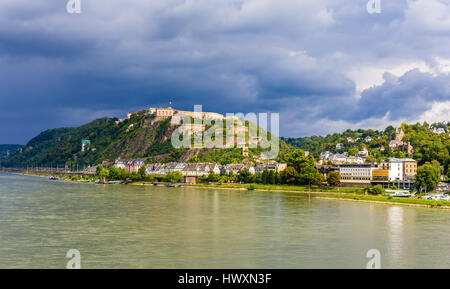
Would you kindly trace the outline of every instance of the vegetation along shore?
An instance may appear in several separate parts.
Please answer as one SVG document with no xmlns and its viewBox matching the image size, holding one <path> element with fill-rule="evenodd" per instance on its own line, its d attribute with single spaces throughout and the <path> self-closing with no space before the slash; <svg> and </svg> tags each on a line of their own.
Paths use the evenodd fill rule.
<svg viewBox="0 0 450 289">
<path fill-rule="evenodd" d="M 240 190 L 256 192 L 263 192 L 296 193 L 313 198 L 335 200 L 339 200 L 386 204 L 390 204 L 412 206 L 428 208 L 450 209 L 450 201 L 432 200 L 424 199 L 419 197 L 411 198 L 394 197 L 390 195 L 379 195 L 371 194 L 364 188 L 338 187 L 329 187 L 301 185 L 261 184 L 248 184 L 211 183 L 189 184 L 174 183 L 164 179 L 149 178 L 144 180 L 130 180 L 116 183 L 107 181 L 103 182 L 95 175 L 88 177 L 83 177 L 64 174 L 55 175 L 50 173 L 21 170 L 2 169 L 2 171 L 11 173 L 34 176 L 39 176 L 49 178 L 56 178 L 62 180 L 87 183 L 108 184 L 149 185 L 192 187 L 209 189 Z"/>
</svg>

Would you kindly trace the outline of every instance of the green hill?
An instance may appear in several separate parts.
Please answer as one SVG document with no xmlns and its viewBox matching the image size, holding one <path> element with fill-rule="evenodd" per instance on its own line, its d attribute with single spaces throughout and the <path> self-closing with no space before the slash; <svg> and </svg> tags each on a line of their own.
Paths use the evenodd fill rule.
<svg viewBox="0 0 450 289">
<path fill-rule="evenodd" d="M 405 152 L 389 149 L 389 141 L 395 138 L 395 128 L 389 125 L 385 130 L 381 131 L 375 130 L 362 130 L 364 129 L 352 130 L 348 129 L 342 133 L 336 133 L 325 136 L 317 136 L 294 138 L 282 138 L 286 143 L 310 152 L 317 158 L 322 151 L 330 151 L 334 153 L 341 152 L 347 152 L 351 155 L 365 147 L 376 162 L 389 157 L 409 157 Z M 447 175 L 449 174 L 450 156 L 449 158 L 450 144 L 449 134 L 450 128 L 448 123 L 435 123 L 431 125 L 425 122 L 422 124 L 418 123 L 409 125 L 405 123 L 400 126 L 404 133 L 403 142 L 410 142 L 414 149 L 414 154 L 409 156 L 417 160 L 421 164 L 427 162 L 438 161 Z M 446 132 L 439 135 L 431 131 L 432 127 L 439 128 L 443 128 Z M 336 149 L 337 143 L 343 143 L 343 149 Z M 346 138 L 352 138 L 355 142 L 349 142 Z M 369 141 L 365 141 L 366 137 L 370 137 Z"/>
<path fill-rule="evenodd" d="M 11 154 L 13 154 L 22 147 L 22 145 L 14 144 L 1 144 L 0 147 L 0 159 L 3 159 L 7 157 Z"/>
<path fill-rule="evenodd" d="M 249 149 L 249 157 L 242 156 L 242 149 L 237 148 L 221 149 L 176 149 L 172 147 L 171 140 L 172 133 L 176 128 L 170 124 L 171 118 L 161 120 L 143 110 L 133 114 L 130 118 L 117 123 L 118 118 L 101 118 L 79 127 L 73 128 L 59 128 L 44 131 L 27 143 L 23 150 L 17 152 L 2 160 L 0 165 L 6 167 L 44 166 L 51 167 L 80 164 L 80 166 L 95 165 L 104 161 L 111 162 L 118 158 L 142 158 L 148 162 L 193 161 L 207 161 L 224 164 L 231 163 L 237 163 L 245 161 L 254 162 L 260 154 L 260 149 Z M 282 141 L 280 155 L 281 156 L 293 148 Z M 85 150 L 81 152 L 82 140 L 89 140 L 90 144 L 85 145 Z"/>
</svg>

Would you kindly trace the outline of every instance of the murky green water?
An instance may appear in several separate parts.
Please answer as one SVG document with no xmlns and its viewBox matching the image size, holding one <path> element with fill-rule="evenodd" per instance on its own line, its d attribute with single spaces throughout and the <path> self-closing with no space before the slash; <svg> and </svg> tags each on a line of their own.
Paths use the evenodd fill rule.
<svg viewBox="0 0 450 289">
<path fill-rule="evenodd" d="M 365 268 L 367 261 L 366 254 L 369 249 L 378 249 L 381 253 L 381 268 L 450 268 L 450 211 L 341 201 L 312 199 L 294 194 L 218 190 L 210 189 L 149 187 L 138 186 L 81 184 L 0 173 L 0 268 L 65 268 L 67 261 L 66 252 L 73 248 L 81 251 L 81 268 Z"/>
</svg>

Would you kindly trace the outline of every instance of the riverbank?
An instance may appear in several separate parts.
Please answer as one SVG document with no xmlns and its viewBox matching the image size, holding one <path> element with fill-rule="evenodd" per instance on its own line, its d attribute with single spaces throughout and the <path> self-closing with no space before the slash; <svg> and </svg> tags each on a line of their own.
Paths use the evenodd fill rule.
<svg viewBox="0 0 450 289">
<path fill-rule="evenodd" d="M 415 198 L 404 198 L 376 195 L 364 195 L 364 188 L 338 187 L 313 187 L 310 192 L 308 186 L 276 185 L 250 184 L 174 184 L 170 186 L 165 183 L 160 183 L 159 186 L 190 187 L 209 189 L 213 188 L 226 190 L 253 191 L 278 192 L 283 193 L 295 193 L 303 195 L 308 195 L 314 198 L 322 199 L 337 200 L 372 203 L 387 204 L 391 204 L 420 207 L 429 208 L 450 209 L 450 201 L 445 201 L 431 200 Z M 33 176 L 38 176 L 47 178 L 52 176 L 51 174 L 41 173 L 39 174 L 27 172 L 8 172 L 10 173 Z M 123 184 L 139 186 L 154 186 L 155 184 L 151 182 L 138 181 L 130 182 Z M 85 183 L 90 180 L 74 180 L 63 176 L 59 176 L 60 180 L 71 181 L 81 183 Z M 92 183 L 92 179 L 89 181 Z"/>
<path fill-rule="evenodd" d="M 391 204 L 410 206 L 429 208 L 450 209 L 450 201 L 445 201 L 431 200 L 415 198 L 406 198 L 376 195 L 364 195 L 363 189 L 357 188 L 348 188 L 342 187 L 334 188 L 322 191 L 316 190 L 312 191 L 308 191 L 308 187 L 302 186 L 295 186 L 261 185 L 256 184 L 254 190 L 257 191 L 277 192 L 296 193 L 304 195 L 309 195 L 314 198 L 320 199 L 339 200 L 360 202 L 384 204 Z M 249 190 L 249 184 L 223 184 L 219 185 L 207 184 L 194 184 L 192 185 L 183 185 L 183 187 L 210 188 L 233 190 Z M 349 192 L 353 190 L 355 192 Z"/>
</svg>

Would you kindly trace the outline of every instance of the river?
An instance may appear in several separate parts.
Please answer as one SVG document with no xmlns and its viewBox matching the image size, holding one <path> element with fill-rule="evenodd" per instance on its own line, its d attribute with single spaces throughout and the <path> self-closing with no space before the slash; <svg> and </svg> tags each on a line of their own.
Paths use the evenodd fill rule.
<svg viewBox="0 0 450 289">
<path fill-rule="evenodd" d="M 40 177 L 0 173 L 0 268 L 65 268 L 67 263 L 66 252 L 70 249 L 77 249 L 81 253 L 81 268 L 365 268 L 369 258 L 365 255 L 369 249 L 378 249 L 381 255 L 381 268 L 450 268 L 450 211 L 446 210 L 309 198 L 295 193 L 283 193 L 192 188 L 173 188 L 146 186 L 85 184 L 61 181 L 53 181 Z"/>
</svg>

